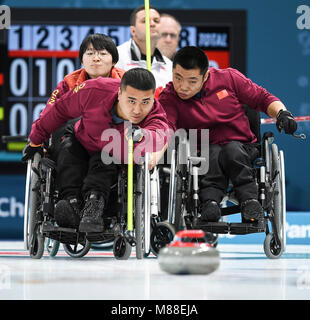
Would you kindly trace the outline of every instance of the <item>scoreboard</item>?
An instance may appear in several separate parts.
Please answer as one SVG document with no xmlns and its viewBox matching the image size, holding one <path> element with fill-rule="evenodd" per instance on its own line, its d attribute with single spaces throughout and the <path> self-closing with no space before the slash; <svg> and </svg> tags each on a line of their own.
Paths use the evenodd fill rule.
<svg viewBox="0 0 310 320">
<path fill-rule="evenodd" d="M 31 9 L 11 9 L 11 26 L 5 33 L 0 43 L 2 51 L 1 57 L 0 82 L 0 135 L 29 135 L 33 121 L 37 118 L 44 107 L 51 93 L 65 75 L 81 67 L 78 57 L 79 46 L 86 36 L 93 33 L 103 33 L 111 37 L 117 46 L 130 39 L 130 29 L 128 23 L 131 10 L 107 10 Z M 179 47 L 190 45 L 201 47 L 208 54 L 210 65 L 218 68 L 235 67 L 245 74 L 245 32 L 246 16 L 244 11 L 201 11 L 165 10 L 179 20 L 182 26 Z M 8 148 L 9 151 L 20 151 L 22 146 L 12 143 L 7 145 L 0 145 L 1 149 Z"/>
<path fill-rule="evenodd" d="M 116 44 L 122 43 L 123 39 L 129 39 L 129 28 L 124 26 L 88 26 L 66 25 L 57 26 L 53 25 L 12 25 L 8 32 L 8 92 L 6 113 L 9 117 L 7 132 L 11 135 L 28 135 L 32 122 L 37 118 L 44 107 L 51 93 L 59 82 L 63 79 L 65 75 L 81 67 L 78 57 L 80 43 L 88 34 L 95 33 L 104 33 L 110 36 L 114 40 Z"/>
</svg>

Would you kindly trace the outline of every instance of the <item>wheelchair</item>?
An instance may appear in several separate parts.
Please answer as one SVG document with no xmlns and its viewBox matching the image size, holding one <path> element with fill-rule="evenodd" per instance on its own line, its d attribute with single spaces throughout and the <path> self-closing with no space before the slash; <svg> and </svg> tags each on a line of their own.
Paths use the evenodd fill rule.
<svg viewBox="0 0 310 320">
<path fill-rule="evenodd" d="M 199 219 L 200 215 L 199 188 L 199 171 L 206 161 L 206 158 L 199 156 L 192 156 L 190 150 L 190 145 L 187 136 L 177 137 L 176 147 L 171 150 L 171 162 L 169 196 L 168 215 L 168 220 L 174 224 L 177 231 L 184 229 L 201 229 L 208 233 L 208 242 L 215 247 L 218 242 L 218 234 L 225 234 L 244 235 L 252 233 L 260 233 L 265 232 L 266 236 L 264 242 L 264 251 L 267 257 L 271 259 L 279 259 L 285 250 L 286 244 L 286 204 L 285 179 L 284 154 L 282 150 L 278 151 L 278 147 L 274 142 L 274 136 L 272 132 L 265 132 L 261 140 L 260 131 L 260 117 L 258 112 L 245 106 L 247 115 L 249 119 L 252 131 L 257 137 L 259 144 L 260 153 L 259 157 L 255 160 L 254 165 L 259 193 L 259 200 L 264 210 L 264 221 L 263 225 L 254 222 L 252 223 L 242 221 L 238 223 L 227 223 L 227 216 L 240 213 L 240 205 L 234 195 L 234 191 L 233 187 L 228 190 L 220 205 L 221 211 L 221 218 L 219 222 L 206 222 Z"/>
<path fill-rule="evenodd" d="M 161 248 L 171 241 L 176 233 L 174 227 L 161 219 L 160 210 L 160 191 L 157 167 L 149 171 L 148 166 L 149 153 L 145 155 L 143 164 L 134 165 L 133 172 L 133 191 L 131 197 L 125 197 L 128 192 L 128 174 L 126 165 L 119 165 L 118 179 L 117 183 L 111 187 L 110 197 L 104 215 L 105 230 L 100 233 L 82 233 L 75 229 L 58 227 L 54 219 L 54 209 L 59 199 L 59 194 L 55 185 L 56 170 L 54 161 L 49 158 L 47 150 L 42 157 L 39 153 L 35 154 L 33 159 L 28 161 L 27 166 L 25 198 L 24 231 L 24 248 L 29 251 L 31 257 L 38 260 L 43 256 L 45 247 L 50 256 L 56 256 L 61 242 L 66 253 L 75 258 L 80 258 L 86 255 L 93 245 L 113 242 L 113 252 L 116 259 L 123 260 L 129 259 L 133 246 L 136 250 L 136 259 L 146 258 L 151 252 L 156 256 Z M 128 214 L 128 200 L 133 208 L 133 217 Z"/>
</svg>

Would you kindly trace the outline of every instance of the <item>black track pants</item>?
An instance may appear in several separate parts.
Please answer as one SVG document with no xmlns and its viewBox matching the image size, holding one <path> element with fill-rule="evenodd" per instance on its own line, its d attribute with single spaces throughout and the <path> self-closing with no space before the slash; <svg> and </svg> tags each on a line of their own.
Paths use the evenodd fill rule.
<svg viewBox="0 0 310 320">
<path fill-rule="evenodd" d="M 111 185 L 117 181 L 117 164 L 104 164 L 101 159 L 101 152 L 98 152 L 90 156 L 83 146 L 78 141 L 74 136 L 71 148 L 60 148 L 57 159 L 57 166 L 56 185 L 60 193 L 61 198 L 65 198 L 75 196 L 81 199 L 85 197 L 90 191 L 97 191 L 102 193 L 106 201 L 108 201 Z"/>
<path fill-rule="evenodd" d="M 238 141 L 233 141 L 225 145 L 210 145 L 209 150 L 209 172 L 201 178 L 200 185 L 200 197 L 201 201 L 214 200 L 219 204 L 227 191 L 229 180 L 232 182 L 235 192 L 237 198 L 240 203 L 249 199 L 258 199 L 258 190 L 255 178 L 255 170 L 252 163 L 254 159 L 258 156 L 258 150 L 254 144 L 245 144 Z"/>
</svg>

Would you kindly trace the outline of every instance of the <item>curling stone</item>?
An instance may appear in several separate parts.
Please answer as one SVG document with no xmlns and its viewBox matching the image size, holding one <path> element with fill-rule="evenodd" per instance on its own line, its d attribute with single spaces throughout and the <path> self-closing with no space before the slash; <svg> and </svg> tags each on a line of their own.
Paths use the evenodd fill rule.
<svg viewBox="0 0 310 320">
<path fill-rule="evenodd" d="M 213 247 L 208 243 L 204 242 L 197 242 L 200 240 L 197 239 L 205 240 L 205 234 L 203 230 L 184 230 L 178 232 L 175 236 L 173 241 L 159 251 L 158 259 L 160 268 L 164 271 L 173 274 L 208 274 L 213 272 L 219 267 L 220 261 L 220 256 L 218 250 Z M 193 238 L 197 240 L 193 242 Z"/>
</svg>

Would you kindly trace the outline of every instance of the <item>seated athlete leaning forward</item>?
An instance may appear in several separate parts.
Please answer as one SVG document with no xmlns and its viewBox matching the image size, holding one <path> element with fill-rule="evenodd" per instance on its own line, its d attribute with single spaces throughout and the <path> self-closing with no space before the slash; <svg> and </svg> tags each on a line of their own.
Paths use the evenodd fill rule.
<svg viewBox="0 0 310 320">
<path fill-rule="evenodd" d="M 179 50 L 173 60 L 173 81 L 169 83 L 159 96 L 159 101 L 165 110 L 171 127 L 175 130 L 180 128 L 187 129 L 209 129 L 209 170 L 206 175 L 202 177 L 200 187 L 201 213 L 201 219 L 207 221 L 218 221 L 220 217 L 220 211 L 219 204 L 226 192 L 229 178 L 233 184 L 237 198 L 241 205 L 241 212 L 244 220 L 259 221 L 263 220 L 263 210 L 258 200 L 258 190 L 255 178 L 255 172 L 252 161 L 258 153 L 255 143 L 257 139 L 251 130 L 243 105 L 247 105 L 255 110 L 263 112 L 269 116 L 277 119 L 276 125 L 279 130 L 284 129 L 285 133 L 292 134 L 297 130 L 297 124 L 292 115 L 281 101 L 262 87 L 254 83 L 234 68 L 221 69 L 209 68 L 208 57 L 200 48 L 188 46 Z"/>
<path fill-rule="evenodd" d="M 137 68 L 126 72 L 121 80 L 101 77 L 84 82 L 54 102 L 54 106 L 34 123 L 29 137 L 30 141 L 25 148 L 23 161 L 31 159 L 35 152 L 42 152 L 42 143 L 48 138 L 51 133 L 71 118 L 81 117 L 72 130 L 71 141 L 67 152 L 62 154 L 62 160 L 57 162 L 57 173 L 59 189 L 61 199 L 55 209 L 55 218 L 58 226 L 78 228 L 82 232 L 103 232 L 103 210 L 108 200 L 111 186 L 117 178 L 117 163 L 105 162 L 104 151 L 108 152 L 111 157 L 118 159 L 122 163 L 126 163 L 127 147 L 126 130 L 132 125 L 139 126 L 143 133 L 139 142 L 134 145 L 134 159 L 136 163 L 146 152 L 150 152 L 151 166 L 154 166 L 164 152 L 167 145 L 167 139 L 165 131 L 169 128 L 165 112 L 158 101 L 154 100 L 155 84 L 154 76 L 147 69 Z"/>
</svg>

